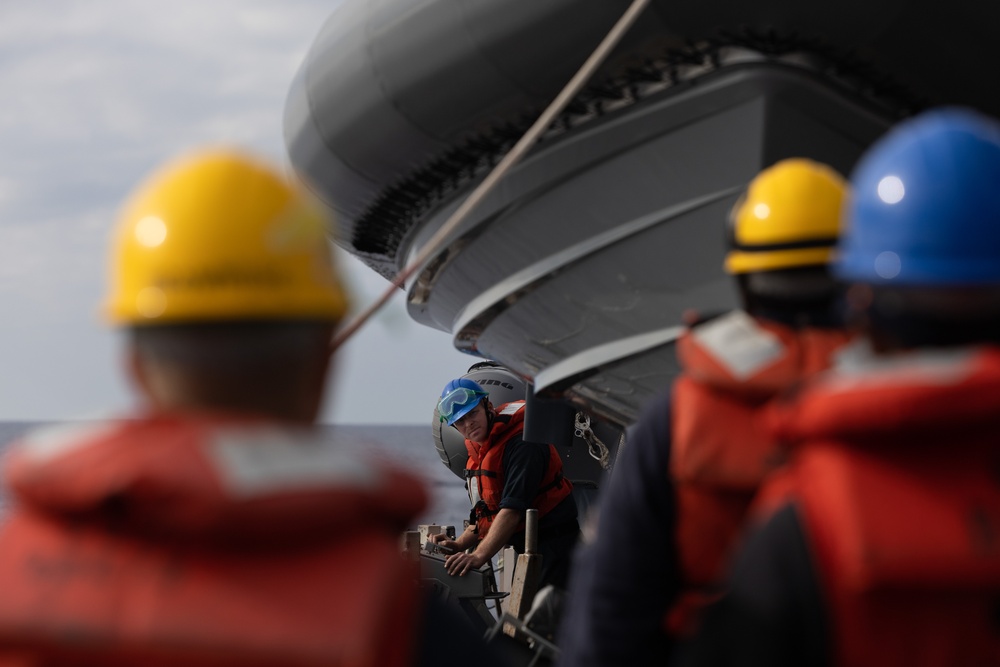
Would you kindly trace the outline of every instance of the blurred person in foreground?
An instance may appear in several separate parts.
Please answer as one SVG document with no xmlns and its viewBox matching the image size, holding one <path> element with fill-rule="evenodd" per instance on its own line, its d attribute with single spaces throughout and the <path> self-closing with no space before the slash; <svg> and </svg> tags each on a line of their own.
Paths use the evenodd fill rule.
<svg viewBox="0 0 1000 667">
<path fill-rule="evenodd" d="M 462 377 L 451 381 L 443 389 L 438 405 L 439 416 L 463 436 L 469 457 L 466 466 L 467 489 L 473 506 L 469 526 L 457 539 L 451 540 L 442 535 L 431 536 L 432 541 L 457 552 L 447 558 L 445 565 L 450 574 L 460 576 L 487 563 L 500 549 L 509 544 L 520 554 L 525 550 L 524 512 L 528 509 L 538 509 L 538 553 L 542 556 L 538 588 L 550 585 L 564 591 L 568 580 L 572 551 L 579 538 L 579 527 L 576 504 L 572 496 L 573 484 L 563 476 L 562 461 L 554 445 L 527 442 L 523 440 L 525 401 L 513 401 L 495 408 L 489 400 L 489 394 L 474 380 Z"/>
<path fill-rule="evenodd" d="M 1000 190 L 1000 122 L 964 109 L 938 109 L 901 123 L 868 150 L 851 177 L 853 193 L 835 271 L 850 284 L 847 301 L 850 317 L 861 328 L 863 339 L 839 358 L 835 369 L 789 401 L 772 405 L 766 419 L 774 436 L 795 449 L 792 462 L 761 491 L 760 508 L 763 523 L 748 539 L 734 563 L 726 596 L 710 609 L 694 656 L 696 664 L 787 665 L 971 666 L 1000 664 L 1000 541 L 1000 447 Z"/>
<path fill-rule="evenodd" d="M 832 355 L 848 341 L 835 312 L 842 290 L 827 268 L 839 230 L 847 183 L 832 168 L 806 159 L 792 157 L 758 173 L 732 209 L 727 222 L 728 250 L 724 267 L 737 283 L 742 309 L 692 323 L 676 344 L 681 373 L 671 388 L 648 405 L 630 433 L 600 505 L 596 539 L 579 550 L 560 638 L 562 666 L 662 664 L 693 632 L 705 602 L 716 594 L 726 561 L 741 530 L 757 487 L 784 457 L 772 439 L 755 426 L 754 417 L 767 402 L 830 365 Z"/>
<path fill-rule="evenodd" d="M 361 665 L 462 664 L 437 653 L 445 640 L 477 651 L 479 639 L 450 631 L 451 612 L 423 599 L 410 564 L 401 557 L 400 533 L 427 503 L 422 481 L 342 443 L 331 443 L 313 428 L 326 384 L 332 331 L 348 307 L 343 286 L 333 269 L 324 218 L 308 198 L 267 165 L 241 153 L 221 150 L 197 153 L 169 163 L 136 191 L 124 208 L 114 239 L 108 317 L 126 331 L 125 364 L 144 404 L 129 420 L 37 432 L 16 445 L 5 460 L 5 481 L 17 503 L 0 534 L 0 664 L 25 665 Z"/>
</svg>

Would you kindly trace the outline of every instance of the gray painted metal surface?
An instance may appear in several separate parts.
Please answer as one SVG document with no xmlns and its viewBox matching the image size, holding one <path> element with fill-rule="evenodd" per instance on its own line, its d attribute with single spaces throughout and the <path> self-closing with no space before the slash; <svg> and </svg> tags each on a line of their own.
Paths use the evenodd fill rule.
<svg viewBox="0 0 1000 667">
<path fill-rule="evenodd" d="M 748 180 L 765 166 L 785 156 L 804 155 L 826 162 L 846 173 L 865 146 L 887 128 L 889 121 L 848 96 L 826 87 L 807 71 L 749 62 L 717 74 L 684 91 L 652 98 L 540 148 L 472 218 L 462 233 L 417 278 L 409 291 L 409 314 L 419 322 L 454 333 L 457 348 L 502 362 L 550 394 L 558 387 L 573 401 L 622 424 L 633 420 L 656 386 L 665 386 L 676 371 L 669 342 L 646 351 L 640 361 L 620 341 L 677 326 L 684 310 L 723 311 L 736 304 L 732 281 L 722 272 L 724 223 L 729 208 Z M 632 386 L 609 393 L 593 384 L 608 377 L 615 360 L 606 353 L 616 349 L 643 373 L 628 379 Z M 447 207 L 427 219 L 424 229 L 413 240 L 414 251 L 424 242 L 423 234 L 450 213 Z"/>
<path fill-rule="evenodd" d="M 678 2 L 656 0 L 588 90 L 407 287 L 409 314 L 419 323 L 453 333 L 458 348 L 501 362 L 546 396 L 557 396 L 623 425 L 677 373 L 671 343 L 683 309 L 722 310 L 735 304 L 732 285 L 722 272 L 723 220 L 737 193 L 758 170 L 788 155 L 813 157 L 848 173 L 861 151 L 894 121 L 931 103 L 961 103 L 1000 114 L 1000 90 L 981 84 L 1000 7 L 964 0 L 942 3 L 919 0 L 800 2 L 796 0 Z M 589 53 L 627 4 L 626 0 L 442 0 L 416 3 L 399 0 L 343 0 L 322 28 L 289 93 L 285 117 L 286 140 L 295 170 L 338 214 L 337 241 L 383 275 L 392 276 L 412 257 Z"/>
</svg>

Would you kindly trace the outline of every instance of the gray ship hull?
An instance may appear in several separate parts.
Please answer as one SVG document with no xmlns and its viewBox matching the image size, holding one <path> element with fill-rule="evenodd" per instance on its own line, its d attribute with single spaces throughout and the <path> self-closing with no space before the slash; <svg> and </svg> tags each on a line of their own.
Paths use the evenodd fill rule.
<svg viewBox="0 0 1000 667">
<path fill-rule="evenodd" d="M 897 119 L 938 101 L 971 104 L 991 112 L 1000 108 L 992 91 L 970 94 L 956 84 L 973 79 L 968 69 L 914 73 L 898 65 L 905 57 L 927 58 L 918 41 L 923 33 L 955 41 L 962 33 L 953 20 L 913 33 L 911 11 L 932 11 L 930 2 L 889 3 L 874 9 L 859 3 L 718 3 L 682 8 L 656 2 L 595 80 L 537 146 L 406 286 L 409 315 L 418 323 L 452 333 L 457 349 L 498 361 L 530 382 L 540 397 L 557 397 L 615 424 L 624 425 L 677 374 L 672 348 L 685 310 L 722 311 L 736 303 L 731 281 L 722 273 L 724 216 L 742 189 L 759 170 L 787 156 L 809 156 L 848 173 L 862 151 Z M 386 277 L 394 276 L 413 257 L 566 80 L 625 7 L 625 2 L 505 0 L 413 4 L 349 0 L 332 16 L 314 45 L 288 97 L 285 135 L 297 173 L 338 213 L 337 241 Z M 967 39 L 947 58 L 986 59 L 985 44 Z"/>
</svg>

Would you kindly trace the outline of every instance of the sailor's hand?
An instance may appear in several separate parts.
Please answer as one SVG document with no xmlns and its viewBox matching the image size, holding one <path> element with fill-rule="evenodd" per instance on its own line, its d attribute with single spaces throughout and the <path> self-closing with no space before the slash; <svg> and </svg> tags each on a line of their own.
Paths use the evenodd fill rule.
<svg viewBox="0 0 1000 667">
<path fill-rule="evenodd" d="M 482 566 L 486 562 L 486 558 L 475 553 L 468 553 L 463 552 L 450 555 L 445 562 L 445 567 L 449 574 L 453 576 L 463 576 L 471 569 L 476 569 Z"/>
</svg>

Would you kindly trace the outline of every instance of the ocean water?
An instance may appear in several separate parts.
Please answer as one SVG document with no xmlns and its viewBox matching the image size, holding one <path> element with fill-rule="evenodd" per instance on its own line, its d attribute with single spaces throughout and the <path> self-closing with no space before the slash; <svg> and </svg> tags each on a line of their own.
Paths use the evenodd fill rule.
<svg viewBox="0 0 1000 667">
<path fill-rule="evenodd" d="M 421 425 L 322 425 L 317 428 L 331 437 L 336 430 L 338 443 L 348 443 L 392 460 L 424 478 L 431 494 L 431 502 L 426 511 L 414 521 L 414 525 L 434 523 L 455 526 L 460 533 L 464 522 L 469 516 L 469 501 L 461 479 L 449 470 L 441 461 L 435 449 L 430 424 Z M 46 425 L 42 422 L 0 422 L 0 459 L 9 444 L 28 431 Z M 0 511 L 8 505 L 9 499 L 4 488 L 0 487 Z"/>
</svg>

